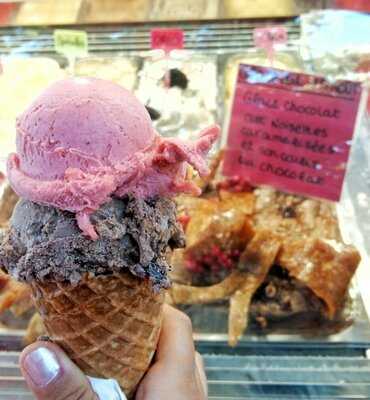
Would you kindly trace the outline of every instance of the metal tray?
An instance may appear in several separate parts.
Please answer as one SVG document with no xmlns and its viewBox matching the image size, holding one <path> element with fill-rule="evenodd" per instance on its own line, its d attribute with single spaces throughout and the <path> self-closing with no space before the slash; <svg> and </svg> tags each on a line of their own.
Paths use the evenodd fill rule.
<svg viewBox="0 0 370 400">
<path fill-rule="evenodd" d="M 235 349 L 236 354 L 239 347 L 243 347 L 247 342 L 257 347 L 267 345 L 282 346 L 286 345 L 300 347 L 315 347 L 335 345 L 336 346 L 340 345 L 354 347 L 370 347 L 370 323 L 362 300 L 359 295 L 355 300 L 356 315 L 352 324 L 344 329 L 337 331 L 328 329 L 326 332 L 313 330 L 307 331 L 301 330 L 289 331 L 281 329 L 262 334 L 252 330 L 247 332 L 240 340 L 238 345 Z M 195 334 L 195 339 L 203 342 L 207 341 L 212 343 L 216 346 L 226 344 L 228 339 L 227 332 L 228 307 L 213 305 L 197 305 L 184 308 L 184 311 L 191 317 Z"/>
<path fill-rule="evenodd" d="M 198 343 L 198 350 L 202 351 L 208 380 L 209 400 L 232 400 L 255 399 L 263 400 L 286 399 L 370 399 L 370 360 L 366 356 L 366 352 L 361 350 L 336 349 L 334 353 L 324 348 L 314 351 L 300 350 L 293 353 L 284 349 L 277 349 L 267 348 L 263 351 L 259 350 L 258 354 L 254 353 L 239 355 L 232 355 L 219 352 L 215 354 L 210 348 Z M 0 352 L 0 400 L 19 400 L 34 399 L 27 387 L 18 367 L 19 352 Z"/>
</svg>

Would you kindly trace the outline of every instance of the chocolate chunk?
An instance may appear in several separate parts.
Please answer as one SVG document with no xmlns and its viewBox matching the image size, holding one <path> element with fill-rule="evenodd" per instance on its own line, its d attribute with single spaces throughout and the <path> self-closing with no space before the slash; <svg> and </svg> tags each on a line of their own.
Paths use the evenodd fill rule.
<svg viewBox="0 0 370 400">
<path fill-rule="evenodd" d="M 181 247 L 185 244 L 181 225 L 177 222 L 175 202 L 168 198 L 139 199 L 132 196 L 128 196 L 122 199 L 114 198 L 91 215 L 91 220 L 99 236 L 99 240 L 93 241 L 83 235 L 78 227 L 74 214 L 51 207 L 39 205 L 22 199 L 16 207 L 13 214 L 10 227 L 0 243 L 0 264 L 19 280 L 29 282 L 35 280 L 43 281 L 51 279 L 77 284 L 84 274 L 104 275 L 127 270 L 139 277 L 151 280 L 154 288 L 168 287 L 170 283 L 167 275 L 168 265 L 165 256 L 169 246 L 173 248 Z"/>
<path fill-rule="evenodd" d="M 292 304 L 290 295 L 287 293 L 286 293 L 282 296 L 281 301 L 282 309 L 286 311 L 292 311 Z"/>
<path fill-rule="evenodd" d="M 255 293 L 252 300 L 250 310 L 251 320 L 255 322 L 260 328 L 265 329 L 264 325 L 271 327 L 272 322 L 277 323 L 284 320 L 288 321 L 293 317 L 299 320 L 308 316 L 315 319 L 320 319 L 325 313 L 325 308 L 322 301 L 308 288 L 299 281 L 289 276 L 286 270 L 280 266 L 274 265 L 271 269 L 264 283 Z"/>
<path fill-rule="evenodd" d="M 259 325 L 261 329 L 266 329 L 268 325 L 267 319 L 265 317 L 261 316 L 257 316 L 255 319 L 256 321 Z"/>
<path fill-rule="evenodd" d="M 288 207 L 284 207 L 282 211 L 282 214 L 284 218 L 294 218 L 296 217 L 296 213 L 294 208 L 290 206 L 286 206 Z"/>
<path fill-rule="evenodd" d="M 277 293 L 277 289 L 275 285 L 272 284 L 274 283 L 269 283 L 265 288 L 265 293 L 268 298 L 273 298 L 275 297 Z"/>
<path fill-rule="evenodd" d="M 174 87 L 176 86 L 182 89 L 186 89 L 188 85 L 188 79 L 184 73 L 180 70 L 176 68 L 172 68 L 174 69 L 170 69 L 170 87 Z"/>
<path fill-rule="evenodd" d="M 147 105 L 148 106 L 145 106 L 149 114 L 152 121 L 158 120 L 161 116 L 160 112 L 153 108 Z"/>
<path fill-rule="evenodd" d="M 45 335 L 42 335 L 38 337 L 37 340 L 40 341 L 48 342 L 52 342 L 51 338 L 49 336 Z"/>
</svg>

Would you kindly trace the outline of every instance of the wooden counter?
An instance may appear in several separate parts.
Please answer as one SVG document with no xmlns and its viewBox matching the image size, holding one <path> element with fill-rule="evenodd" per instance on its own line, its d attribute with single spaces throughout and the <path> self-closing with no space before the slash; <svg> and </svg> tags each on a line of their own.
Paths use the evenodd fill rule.
<svg viewBox="0 0 370 400">
<path fill-rule="evenodd" d="M 267 18 L 290 17 L 307 11 L 312 8 L 321 8 L 325 6 L 326 0 L 62 0 L 29 0 L 10 3 L 0 3 L 0 25 L 6 26 L 23 25 L 48 25 L 63 24 L 67 25 L 91 23 L 110 23 L 125 22 L 129 23 L 151 21 L 149 22 L 162 21 L 207 20 L 253 18 Z"/>
</svg>

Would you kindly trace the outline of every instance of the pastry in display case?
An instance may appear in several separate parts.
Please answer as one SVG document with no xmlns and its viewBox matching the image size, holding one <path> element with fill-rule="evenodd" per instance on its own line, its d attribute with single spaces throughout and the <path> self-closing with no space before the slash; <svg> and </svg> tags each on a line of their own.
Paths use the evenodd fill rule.
<svg viewBox="0 0 370 400">
<path fill-rule="evenodd" d="M 360 255 L 354 247 L 345 245 L 341 237 L 335 208 L 332 203 L 282 193 L 273 189 L 252 187 L 249 183 L 237 178 L 207 182 L 200 198 L 178 197 L 179 220 L 183 222 L 187 245 L 184 250 L 175 250 L 173 257 L 175 283 L 169 293 L 168 300 L 174 304 L 203 304 L 229 301 L 229 344 L 236 345 L 248 326 L 262 333 L 281 330 L 298 331 L 320 335 L 331 330 L 335 332 L 351 324 L 347 314 L 351 302 L 348 293 L 352 278 L 360 261 Z"/>
<path fill-rule="evenodd" d="M 162 57 L 158 53 L 144 59 L 143 66 L 139 73 L 139 79 L 138 86 L 135 92 L 138 97 L 149 110 L 152 116 L 154 126 L 160 134 L 166 137 L 173 136 L 185 139 L 189 138 L 196 132 L 217 121 L 218 115 L 218 88 L 217 81 L 218 77 L 217 60 L 215 56 L 203 56 L 183 51 L 171 52 L 171 57 Z"/>
<path fill-rule="evenodd" d="M 74 67 L 74 76 L 84 76 L 98 78 L 112 81 L 123 86 L 125 88 L 130 91 L 134 90 L 136 86 L 139 66 L 138 63 L 138 59 L 134 57 L 90 57 L 77 60 Z"/>
<path fill-rule="evenodd" d="M 17 195 L 9 185 L 6 185 L 3 190 L 2 196 L 0 198 L 0 229 L 6 227 L 8 224 L 14 208 L 18 200 L 19 199 Z"/>
<path fill-rule="evenodd" d="M 31 300 L 31 295 L 30 288 L 26 285 L 15 280 L 5 273 L 0 270 L 0 324 L 14 328 L 24 328 L 23 324 L 25 319 L 28 320 L 34 311 Z M 31 314 L 28 312 L 31 311 Z"/>
</svg>

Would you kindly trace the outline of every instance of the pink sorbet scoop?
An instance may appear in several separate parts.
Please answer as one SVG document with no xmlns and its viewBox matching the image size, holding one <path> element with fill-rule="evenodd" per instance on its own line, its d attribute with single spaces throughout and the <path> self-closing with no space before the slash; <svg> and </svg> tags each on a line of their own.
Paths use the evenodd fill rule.
<svg viewBox="0 0 370 400">
<path fill-rule="evenodd" d="M 112 195 L 121 197 L 128 194 L 140 197 L 169 196 L 181 192 L 195 194 L 199 194 L 199 188 L 191 182 L 186 180 L 186 166 L 190 163 L 202 176 L 207 174 L 208 170 L 205 158 L 212 145 L 218 138 L 220 131 L 219 127 L 215 125 L 203 130 L 195 142 L 187 142 L 172 138 L 162 138 L 153 128 L 148 112 L 135 96 L 120 86 L 108 81 L 89 78 L 72 78 L 56 82 L 43 92 L 17 120 L 17 153 L 9 155 L 8 164 L 8 179 L 18 195 L 29 200 L 76 213 L 77 222 L 81 230 L 93 239 L 97 239 L 97 235 L 90 221 L 89 215 L 110 199 Z"/>
</svg>

